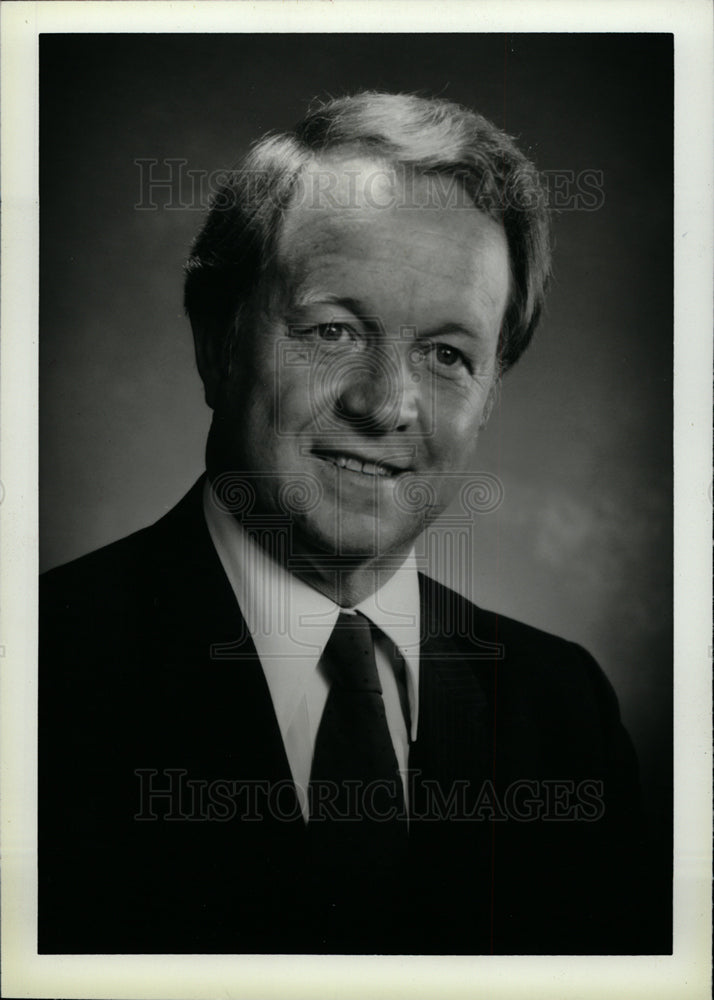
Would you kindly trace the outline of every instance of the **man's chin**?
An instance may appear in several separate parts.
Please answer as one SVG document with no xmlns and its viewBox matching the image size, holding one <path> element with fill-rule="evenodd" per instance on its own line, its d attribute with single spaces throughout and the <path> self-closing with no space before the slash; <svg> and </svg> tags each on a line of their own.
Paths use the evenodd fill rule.
<svg viewBox="0 0 714 1000">
<path fill-rule="evenodd" d="M 293 539 L 294 554 L 299 557 L 336 564 L 338 560 L 341 569 L 357 569 L 365 565 L 376 562 L 384 566 L 394 564 L 395 570 L 404 561 L 420 531 L 400 525 L 401 531 L 370 518 L 345 519 L 337 531 L 335 525 L 326 526 L 318 524 L 295 524 Z"/>
</svg>

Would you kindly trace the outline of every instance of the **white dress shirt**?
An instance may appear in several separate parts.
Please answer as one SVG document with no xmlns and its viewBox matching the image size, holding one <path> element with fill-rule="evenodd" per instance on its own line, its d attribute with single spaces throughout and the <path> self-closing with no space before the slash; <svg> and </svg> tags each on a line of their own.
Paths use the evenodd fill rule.
<svg viewBox="0 0 714 1000">
<path fill-rule="evenodd" d="M 232 514 L 218 508 L 211 498 L 210 482 L 206 480 L 203 502 L 209 532 L 249 630 L 261 662 L 304 817 L 308 821 L 307 790 L 318 728 L 329 691 L 329 683 L 319 662 L 341 610 L 358 610 L 381 630 L 375 637 L 375 655 L 388 724 L 404 786 L 405 801 L 409 802 L 407 776 L 409 742 L 416 740 L 418 717 L 420 610 L 418 575 L 413 551 L 387 583 L 352 609 L 344 609 L 289 572 L 253 540 Z M 393 644 L 402 656 L 395 656 Z"/>
</svg>

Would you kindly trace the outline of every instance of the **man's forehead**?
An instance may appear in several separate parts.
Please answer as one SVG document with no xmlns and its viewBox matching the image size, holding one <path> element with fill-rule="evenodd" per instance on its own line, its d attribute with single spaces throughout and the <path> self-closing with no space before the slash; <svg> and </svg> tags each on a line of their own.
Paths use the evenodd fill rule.
<svg viewBox="0 0 714 1000">
<path fill-rule="evenodd" d="M 507 243 L 502 226 L 476 208 L 461 189 L 461 196 L 454 186 L 443 186 L 442 179 L 425 174 L 408 174 L 382 161 L 351 157 L 324 159 L 311 164 L 302 175 L 284 219 L 278 245 L 278 259 L 297 277 L 328 261 L 373 258 L 376 267 L 384 266 L 397 246 L 401 260 L 411 261 L 417 269 L 423 269 L 429 260 L 429 273 L 442 270 L 444 277 L 471 264 L 475 256 L 497 247 L 508 256 Z M 431 259 L 438 245 L 440 260 Z"/>
</svg>

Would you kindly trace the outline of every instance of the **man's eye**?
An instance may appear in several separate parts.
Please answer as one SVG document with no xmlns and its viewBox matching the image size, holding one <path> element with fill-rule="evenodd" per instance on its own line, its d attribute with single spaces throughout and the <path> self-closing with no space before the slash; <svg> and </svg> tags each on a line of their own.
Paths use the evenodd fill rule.
<svg viewBox="0 0 714 1000">
<path fill-rule="evenodd" d="M 288 335 L 293 338 L 305 340 L 317 340 L 328 343 L 347 343 L 358 339 L 358 332 L 350 324 L 334 321 L 326 323 L 314 324 L 289 324 L 288 329 Z"/>
<path fill-rule="evenodd" d="M 331 322 L 317 325 L 315 330 L 319 339 L 328 342 L 339 342 L 345 340 L 350 340 L 355 338 L 355 332 L 349 325 L 338 322 Z"/>
<path fill-rule="evenodd" d="M 447 344 L 439 343 L 424 343 L 414 347 L 410 352 L 410 359 L 414 365 L 419 365 L 428 359 L 432 368 L 455 368 L 460 365 L 470 371 L 472 367 L 462 351 Z"/>
<path fill-rule="evenodd" d="M 451 367 L 463 360 L 463 356 L 460 351 L 446 344 L 437 344 L 434 351 L 435 357 L 438 363 L 446 366 Z"/>
</svg>

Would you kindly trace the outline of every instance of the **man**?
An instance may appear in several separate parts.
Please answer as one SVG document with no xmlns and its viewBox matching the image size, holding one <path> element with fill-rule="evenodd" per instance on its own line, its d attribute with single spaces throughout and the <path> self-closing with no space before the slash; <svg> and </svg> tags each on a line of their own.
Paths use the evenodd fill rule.
<svg viewBox="0 0 714 1000">
<path fill-rule="evenodd" d="M 263 139 L 221 189 L 188 261 L 185 296 L 208 406 L 213 409 L 204 479 L 158 524 L 46 575 L 41 596 L 39 950 L 67 952 L 589 953 L 657 950 L 647 912 L 635 759 L 612 690 L 594 661 L 579 647 L 485 611 L 417 572 L 414 541 L 468 483 L 476 445 L 500 378 L 526 348 L 540 315 L 549 268 L 547 215 L 536 173 L 510 139 L 484 119 L 451 103 L 367 92 L 318 107 L 292 133 Z"/>
</svg>

